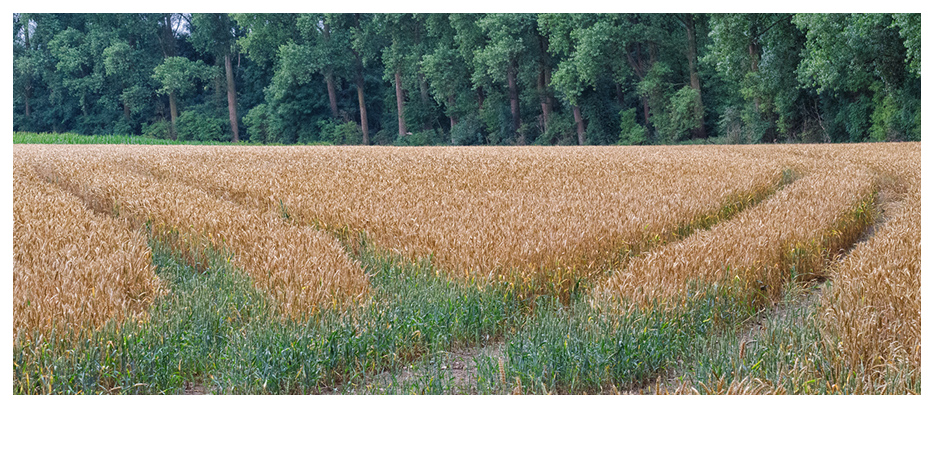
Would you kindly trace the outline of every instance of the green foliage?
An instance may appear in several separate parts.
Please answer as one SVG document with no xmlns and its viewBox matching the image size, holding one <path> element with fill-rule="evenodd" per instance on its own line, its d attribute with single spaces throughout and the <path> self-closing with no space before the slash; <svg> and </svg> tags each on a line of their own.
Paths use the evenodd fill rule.
<svg viewBox="0 0 934 472">
<path fill-rule="evenodd" d="M 197 81 L 204 82 L 210 81 L 214 74 L 214 70 L 199 60 L 193 61 L 181 56 L 165 58 L 161 64 L 155 67 L 152 76 L 162 87 L 157 90 L 162 94 L 176 93 L 180 95 L 185 95 L 195 91 Z"/>
<path fill-rule="evenodd" d="M 267 105 L 263 103 L 258 105 L 250 110 L 242 119 L 252 142 L 267 143 L 272 141 L 272 137 L 270 133 L 269 118 L 267 109 Z"/>
<path fill-rule="evenodd" d="M 359 125 L 353 122 L 338 122 L 334 120 L 327 119 L 318 122 L 320 140 L 332 143 L 338 145 L 353 145 L 362 143 L 362 131 Z"/>
<path fill-rule="evenodd" d="M 158 135 L 167 136 L 169 128 L 167 124 L 162 121 L 143 127 L 153 135 L 83 135 L 72 133 L 44 133 L 14 132 L 13 139 L 14 144 L 121 144 L 144 145 L 177 145 L 181 144 L 190 145 L 231 145 L 235 144 L 228 141 L 185 141 L 173 140 L 167 137 L 159 138 L 154 136 Z"/>
<path fill-rule="evenodd" d="M 230 140 L 231 133 L 229 120 L 225 117 L 218 116 L 199 109 L 193 109 L 182 112 L 177 119 L 177 129 L 178 139 L 185 141 L 226 141 Z"/>
<path fill-rule="evenodd" d="M 426 131 L 415 132 L 403 137 L 398 137 L 396 141 L 396 145 L 415 146 L 432 146 L 445 144 L 443 137 L 434 130 L 428 130 Z"/>
<path fill-rule="evenodd" d="M 145 138 L 170 140 L 172 136 L 171 124 L 167 121 L 163 120 L 159 120 L 152 123 L 143 125 L 142 134 Z"/>
<path fill-rule="evenodd" d="M 580 107 L 588 144 L 623 142 L 670 143 L 688 140 L 702 122 L 716 142 L 837 141 L 920 139 L 921 14 L 528 14 L 79 14 L 13 14 L 13 131 L 142 134 L 160 137 L 170 114 L 167 94 L 173 96 L 179 114 L 196 109 L 205 116 L 228 116 L 223 57 L 230 55 L 237 110 L 249 138 L 257 142 L 295 143 L 334 139 L 355 143 L 351 125 L 338 132 L 336 125 L 359 120 L 358 83 L 364 94 L 370 137 L 382 144 L 442 143 L 487 144 L 575 144 L 577 130 L 571 112 Z M 395 75 L 400 72 L 405 124 L 413 137 L 398 139 Z M 619 114 L 632 108 L 646 138 Z M 190 136 L 217 136 L 210 122 Z M 687 53 L 693 43 L 699 60 L 690 68 Z M 513 116 L 510 100 L 518 99 L 518 116 Z M 514 77 L 517 97 L 507 87 Z M 618 133 L 634 129 L 634 136 L 620 137 Z M 317 126 L 323 120 L 335 120 L 335 125 Z M 546 128 L 543 109 L 551 110 Z M 693 92 L 696 110 L 688 109 Z"/>
<path fill-rule="evenodd" d="M 898 105 L 893 97 L 889 95 L 876 94 L 873 106 L 873 111 L 871 120 L 872 124 L 869 130 L 869 137 L 871 141 L 884 141 L 897 139 L 896 120 L 898 115 L 899 109 Z"/>
<path fill-rule="evenodd" d="M 806 33 L 807 43 L 797 72 L 803 85 L 816 87 L 817 92 L 828 96 L 833 139 L 838 141 L 895 140 L 917 135 L 914 122 L 920 122 L 920 109 L 916 108 L 915 90 L 920 79 L 920 46 L 916 41 L 920 34 L 920 18 L 911 15 L 863 14 L 803 14 L 795 16 L 795 23 Z"/>
<path fill-rule="evenodd" d="M 469 145 L 479 145 L 484 144 L 484 141 L 479 120 L 471 114 L 454 125 L 451 130 L 451 136 L 452 144 L 460 146 Z"/>
<path fill-rule="evenodd" d="M 539 135 L 535 143 L 539 145 L 577 145 L 577 135 L 576 124 L 572 112 L 565 110 L 563 111 L 554 111 L 550 118 L 548 130 Z"/>
<path fill-rule="evenodd" d="M 193 13 L 190 20 L 191 33 L 190 40 L 195 49 L 205 54 L 211 54 L 218 58 L 222 58 L 226 55 L 230 54 L 240 34 L 237 23 L 226 13 Z M 223 62 L 219 61 L 218 65 L 223 66 Z"/>
<path fill-rule="evenodd" d="M 619 145 L 633 145 L 644 144 L 647 140 L 647 133 L 645 127 L 638 124 L 635 119 L 636 113 L 636 108 L 620 111 L 620 124 Z"/>
<path fill-rule="evenodd" d="M 908 62 L 909 71 L 920 79 L 921 73 L 921 15 L 917 13 L 900 13 L 892 15 L 895 24 L 898 28 L 900 37 L 904 39 L 904 46 L 906 50 L 906 56 L 905 61 Z"/>
<path fill-rule="evenodd" d="M 657 62 L 653 66 L 639 83 L 637 89 L 639 94 L 648 98 L 650 106 L 654 111 L 651 117 L 651 122 L 663 142 L 672 143 L 684 139 L 697 120 L 695 105 L 699 94 L 687 84 L 673 93 L 670 86 L 671 69 L 665 63 Z"/>
<path fill-rule="evenodd" d="M 299 35 L 296 22 L 298 15 L 290 13 L 253 14 L 235 13 L 229 16 L 236 22 L 240 29 L 250 33 L 237 37 L 237 47 L 242 51 L 252 60 L 262 67 L 273 67 L 278 58 L 279 46 L 298 39 Z"/>
</svg>

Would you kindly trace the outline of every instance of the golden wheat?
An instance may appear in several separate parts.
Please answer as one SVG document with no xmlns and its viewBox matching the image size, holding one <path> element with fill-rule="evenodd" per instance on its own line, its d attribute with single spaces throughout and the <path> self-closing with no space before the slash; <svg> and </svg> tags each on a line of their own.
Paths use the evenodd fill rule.
<svg viewBox="0 0 934 472">
<path fill-rule="evenodd" d="M 126 222 L 95 214 L 87 209 L 77 198 L 38 178 L 26 162 L 13 157 L 13 261 L 13 335 L 31 338 L 35 333 L 47 335 L 55 328 L 59 336 L 76 334 L 88 327 L 98 327 L 111 320 L 118 323 L 128 318 L 144 318 L 158 288 L 158 282 L 151 264 L 151 253 L 142 234 L 131 229 Z"/>
<path fill-rule="evenodd" d="M 793 268 L 799 275 L 810 276 L 824 275 L 829 257 L 854 241 L 869 219 L 856 213 L 866 212 L 874 189 L 873 178 L 868 170 L 852 164 L 841 164 L 834 168 L 808 175 L 786 187 L 764 202 L 709 230 L 699 232 L 632 261 L 626 269 L 613 275 L 603 286 L 604 293 L 617 298 L 624 298 L 643 305 L 654 302 L 681 301 L 690 282 L 699 282 L 702 287 L 708 284 L 726 284 L 754 297 L 757 292 L 773 297 L 778 296 Z"/>
<path fill-rule="evenodd" d="M 775 159 L 752 158 L 732 147 L 688 147 L 676 148 L 432 148 L 326 147 L 304 148 L 148 148 L 146 152 L 122 153 L 142 171 L 160 178 L 181 180 L 227 199 L 269 210 L 284 208 L 298 222 L 333 229 L 363 230 L 379 246 L 413 257 L 430 255 L 437 265 L 451 274 L 470 277 L 520 274 L 535 278 L 547 273 L 551 283 L 566 283 L 574 276 L 595 275 L 608 268 L 621 251 L 674 239 L 677 229 L 713 223 L 725 205 L 747 204 L 773 191 L 782 176 L 783 164 Z"/>
<path fill-rule="evenodd" d="M 127 224 L 150 221 L 156 234 L 194 255 L 211 246 L 231 249 L 237 263 L 278 300 L 286 313 L 303 313 L 336 300 L 357 299 L 367 291 L 366 277 L 334 238 L 313 227 L 348 234 L 363 230 L 378 247 L 413 257 L 429 256 L 442 269 L 456 276 L 485 278 L 520 275 L 530 284 L 568 284 L 574 277 L 593 277 L 617 269 L 597 292 L 644 302 L 683 296 L 688 283 L 739 284 L 745 291 L 776 297 L 794 268 L 798 276 L 827 275 L 829 262 L 853 242 L 868 221 L 874 190 L 886 222 L 835 269 L 833 291 L 825 300 L 826 337 L 837 341 L 850 362 L 875 366 L 903 362 L 920 368 L 920 142 L 887 144 L 567 148 L 229 147 L 185 146 L 14 146 L 14 311 L 19 314 L 13 328 L 47 326 L 53 319 L 76 324 L 89 317 L 96 323 L 124 312 L 142 312 L 151 299 L 151 288 L 114 296 L 110 309 L 100 299 L 88 305 L 87 286 L 95 297 L 123 293 L 119 287 L 146 287 L 151 273 L 145 245 Z M 784 171 L 801 177 L 759 204 L 733 216 L 728 212 L 755 203 L 777 189 Z M 81 260 L 72 253 L 75 238 L 86 247 L 104 247 Z M 63 282 L 64 262 L 70 271 L 82 264 L 96 269 Z M 80 201 L 33 176 L 32 168 L 80 197 Z M 107 279 L 125 266 L 137 271 L 127 282 Z M 102 254 L 127 253 L 108 260 Z M 644 256 L 626 260 L 640 249 Z"/>
<path fill-rule="evenodd" d="M 236 256 L 234 262 L 245 270 L 258 286 L 270 293 L 277 300 L 281 312 L 295 316 L 315 311 L 319 306 L 361 299 L 368 289 L 368 282 L 358 262 L 350 260 L 340 243 L 326 233 L 307 227 L 287 224 L 278 215 L 245 210 L 242 206 L 207 194 L 202 190 L 172 181 L 163 181 L 133 172 L 112 157 L 114 147 L 87 146 L 68 148 L 68 155 L 44 155 L 36 159 L 41 172 L 76 194 L 96 210 L 130 218 L 138 224 L 149 222 L 154 233 L 197 258 L 196 265 L 204 262 L 204 250 L 210 247 L 227 248 Z M 30 148 L 29 151 L 42 153 L 48 150 Z"/>
<path fill-rule="evenodd" d="M 920 376 L 921 356 L 921 307 L 920 256 L 921 196 L 920 177 L 902 200 L 891 207 L 889 218 L 868 241 L 858 244 L 834 273 L 832 290 L 825 296 L 823 316 L 829 340 L 838 340 L 838 347 L 849 366 L 866 368 L 866 381 L 872 385 L 883 381 L 886 366 L 908 365 L 913 371 L 912 376 Z"/>
</svg>

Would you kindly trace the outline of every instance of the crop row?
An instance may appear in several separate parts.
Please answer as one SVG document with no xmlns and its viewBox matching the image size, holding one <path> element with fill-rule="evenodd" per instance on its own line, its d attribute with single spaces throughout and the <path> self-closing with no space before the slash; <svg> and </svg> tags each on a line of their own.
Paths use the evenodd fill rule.
<svg viewBox="0 0 934 472">
<path fill-rule="evenodd" d="M 777 299 L 791 276 L 807 279 L 828 275 L 829 262 L 836 253 L 852 244 L 872 220 L 873 175 L 864 168 L 850 164 L 807 175 L 781 190 L 764 202 L 740 213 L 734 218 L 705 231 L 699 231 L 680 241 L 669 244 L 632 261 L 626 269 L 615 273 L 602 287 L 611 296 L 632 300 L 642 305 L 684 298 L 691 282 L 703 287 L 716 284 L 741 291 L 733 295 L 757 303 Z"/>
<path fill-rule="evenodd" d="M 111 320 L 119 323 L 127 318 L 141 319 L 147 316 L 149 306 L 158 291 L 159 282 L 153 270 L 150 250 L 142 234 L 132 229 L 126 222 L 93 213 L 76 197 L 41 179 L 23 162 L 13 160 L 13 336 L 33 337 L 33 333 L 74 332 L 89 326 L 99 326 Z"/>
<path fill-rule="evenodd" d="M 275 214 L 248 211 L 237 204 L 212 196 L 199 189 L 176 182 L 158 180 L 134 172 L 111 159 L 104 147 L 69 147 L 67 155 L 56 154 L 52 159 L 43 159 L 35 165 L 41 174 L 77 195 L 90 207 L 100 212 L 128 218 L 138 225 L 148 224 L 154 236 L 165 240 L 188 255 L 193 264 L 204 270 L 207 250 L 231 251 L 236 263 L 249 274 L 257 285 L 275 298 L 282 313 L 299 316 L 316 311 L 322 305 L 332 305 L 362 298 L 368 288 L 366 277 L 358 262 L 351 261 L 338 241 L 328 234 L 308 227 L 288 224 Z M 34 150 L 29 148 L 20 152 L 25 155 Z"/>
<path fill-rule="evenodd" d="M 708 296 L 712 287 L 723 287 L 729 300 L 760 305 L 777 299 L 788 282 L 830 277 L 833 283 L 821 307 L 824 342 L 836 347 L 851 368 L 875 372 L 906 363 L 920 376 L 920 143 L 876 145 L 714 146 L 599 148 L 314 148 L 14 145 L 14 334 L 63 326 L 95 325 L 145 313 L 158 288 L 142 226 L 201 270 L 210 270 L 208 252 L 224 253 L 276 302 L 278 312 L 300 318 L 327 306 L 350 306 L 368 299 L 368 276 L 351 254 L 361 232 L 379 249 L 413 258 L 458 279 L 519 282 L 509 290 L 566 293 L 583 280 L 597 289 L 591 295 L 647 305 L 683 301 L 693 293 Z M 875 235 L 846 252 L 881 212 Z"/>
<path fill-rule="evenodd" d="M 863 371 L 866 382 L 875 387 L 884 387 L 884 380 L 889 369 L 899 370 L 900 366 L 908 366 L 908 378 L 900 381 L 912 381 L 911 376 L 920 378 L 921 360 L 921 200 L 920 153 L 897 158 L 908 161 L 893 174 L 902 174 L 903 178 L 893 178 L 891 185 L 902 197 L 887 204 L 885 221 L 870 239 L 858 244 L 836 269 L 833 280 L 833 289 L 824 298 L 823 320 L 826 324 L 827 334 L 836 343 L 846 365 L 855 371 Z M 904 173 L 914 167 L 918 173 Z"/>
<path fill-rule="evenodd" d="M 112 158 L 132 161 L 138 168 L 161 179 L 183 181 L 216 195 L 257 208 L 280 211 L 299 223 L 351 233 L 363 230 L 376 245 L 413 257 L 430 256 L 434 264 L 454 276 L 489 278 L 518 276 L 520 281 L 564 289 L 582 278 L 600 276 L 625 259 L 627 255 L 680 237 L 698 227 L 707 227 L 774 192 L 782 179 L 784 166 L 776 159 L 756 159 L 727 147 L 687 147 L 676 150 L 656 148 L 481 148 L 431 148 L 423 149 L 337 147 L 315 148 L 151 148 L 144 150 L 117 150 Z"/>
</svg>

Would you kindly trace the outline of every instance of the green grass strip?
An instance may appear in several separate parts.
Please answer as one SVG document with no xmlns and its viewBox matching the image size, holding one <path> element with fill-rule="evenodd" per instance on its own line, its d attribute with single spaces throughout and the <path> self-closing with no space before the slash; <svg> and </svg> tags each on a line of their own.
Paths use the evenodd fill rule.
<svg viewBox="0 0 934 472">
<path fill-rule="evenodd" d="M 132 135 L 83 135 L 75 133 L 48 133 L 14 132 L 13 137 L 13 144 L 58 144 L 81 145 L 117 144 L 134 145 L 213 145 L 241 146 L 276 145 L 243 141 L 235 143 L 227 141 L 188 141 L 161 139 Z M 331 143 L 317 142 L 301 145 L 328 145 Z"/>
</svg>

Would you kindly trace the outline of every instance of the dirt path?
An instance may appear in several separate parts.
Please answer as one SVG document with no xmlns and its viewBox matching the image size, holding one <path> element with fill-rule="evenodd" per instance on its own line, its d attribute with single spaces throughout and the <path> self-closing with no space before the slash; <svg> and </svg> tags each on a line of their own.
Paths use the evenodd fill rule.
<svg viewBox="0 0 934 472">
<path fill-rule="evenodd" d="M 419 359 L 395 371 L 386 371 L 369 378 L 361 385 L 349 386 L 345 393 L 382 394 L 390 394 L 405 393 L 412 388 L 418 389 L 431 379 L 442 378 L 446 393 L 455 394 L 477 394 L 478 360 L 488 358 L 499 358 L 503 356 L 504 345 L 501 341 L 487 346 L 455 349 Z"/>
</svg>

